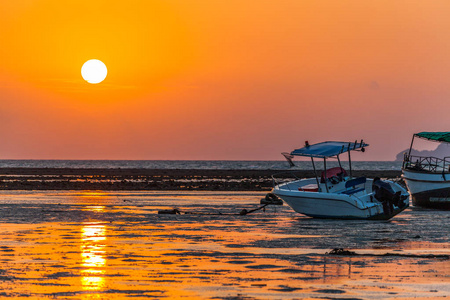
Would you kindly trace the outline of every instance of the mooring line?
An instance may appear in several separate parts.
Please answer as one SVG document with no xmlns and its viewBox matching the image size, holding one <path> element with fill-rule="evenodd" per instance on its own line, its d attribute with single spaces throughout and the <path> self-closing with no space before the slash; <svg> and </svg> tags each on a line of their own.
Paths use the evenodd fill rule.
<svg viewBox="0 0 450 300">
<path fill-rule="evenodd" d="M 244 216 L 242 215 L 247 215 L 256 211 L 258 211 L 265 208 L 265 207 L 269 205 L 270 204 L 264 204 L 258 208 L 251 210 L 243 209 L 238 213 L 220 213 L 222 212 L 216 213 L 212 213 L 192 212 L 185 212 L 180 210 L 176 208 L 169 210 L 162 210 L 158 211 L 158 214 L 182 214 L 201 215 L 239 215 Z"/>
</svg>

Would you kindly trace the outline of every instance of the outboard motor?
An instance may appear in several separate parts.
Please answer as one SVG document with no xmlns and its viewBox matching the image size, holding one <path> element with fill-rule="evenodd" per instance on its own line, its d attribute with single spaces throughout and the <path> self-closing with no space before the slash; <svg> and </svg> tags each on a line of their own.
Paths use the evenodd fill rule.
<svg viewBox="0 0 450 300">
<path fill-rule="evenodd" d="M 372 191 L 374 192 L 375 198 L 383 204 L 383 209 L 385 214 L 388 215 L 392 214 L 394 210 L 394 205 L 398 207 L 403 207 L 405 203 L 400 191 L 396 192 L 394 191 L 389 183 L 381 180 L 379 177 L 375 177 L 372 184 Z"/>
</svg>

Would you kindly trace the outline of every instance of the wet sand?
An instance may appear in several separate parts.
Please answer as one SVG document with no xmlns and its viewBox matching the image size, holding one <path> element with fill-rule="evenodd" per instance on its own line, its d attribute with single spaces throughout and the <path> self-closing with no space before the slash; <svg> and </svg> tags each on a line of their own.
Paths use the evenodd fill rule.
<svg viewBox="0 0 450 300">
<path fill-rule="evenodd" d="M 271 175 L 278 173 L 286 173 L 282 177 L 289 173 L 294 173 L 298 178 L 314 177 L 314 172 L 309 170 L 303 171 L 271 170 L 205 170 L 199 169 L 195 170 L 175 169 L 79 169 L 57 168 L 0 168 L 0 190 L 202 190 L 243 191 L 269 191 L 273 185 Z M 383 178 L 400 178 L 401 171 L 381 171 L 355 170 L 352 175 L 356 177 L 363 176 L 372 178 L 377 176 Z"/>
<path fill-rule="evenodd" d="M 357 221 L 319 220 L 308 218 L 294 212 L 288 206 L 271 206 L 246 216 L 239 216 L 240 209 L 255 209 L 266 192 L 179 191 L 129 191 L 107 192 L 65 191 L 1 191 L 0 196 L 0 293 L 1 298 L 28 299 L 257 299 L 446 299 L 450 296 L 450 229 L 448 212 L 422 209 L 412 207 L 389 221 Z M 175 208 L 192 214 L 162 215 L 157 211 Z M 343 248 L 350 251 L 345 255 L 331 255 L 333 248 Z"/>
</svg>

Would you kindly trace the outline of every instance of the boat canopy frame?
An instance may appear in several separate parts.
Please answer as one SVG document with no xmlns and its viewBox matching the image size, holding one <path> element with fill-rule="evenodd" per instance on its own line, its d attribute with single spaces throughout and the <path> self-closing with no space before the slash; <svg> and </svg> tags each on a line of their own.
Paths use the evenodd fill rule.
<svg viewBox="0 0 450 300">
<path fill-rule="evenodd" d="M 412 150 L 415 138 L 416 137 L 434 142 L 445 143 L 450 143 L 450 132 L 421 132 L 413 134 L 413 135 L 408 153 L 407 155 L 405 152 L 402 167 L 413 170 L 426 171 L 433 173 L 440 173 L 445 174 L 450 165 L 450 157 L 439 158 L 430 156 L 424 157 L 423 156 L 411 155 Z"/>
<path fill-rule="evenodd" d="M 431 141 L 438 142 L 450 143 L 450 132 L 421 132 L 419 133 L 415 133 L 412 138 L 408 154 L 408 158 L 411 154 L 411 153 L 415 137 L 417 137 Z"/>
<path fill-rule="evenodd" d="M 314 173 L 319 191 L 320 187 L 317 171 L 315 165 L 314 158 L 322 158 L 324 163 L 324 173 L 326 179 L 327 177 L 326 160 L 330 158 L 337 158 L 339 165 L 342 169 L 340 158 L 339 155 L 348 152 L 349 170 L 349 175 L 351 180 L 352 176 L 351 159 L 350 151 L 358 151 L 365 152 L 365 147 L 370 146 L 361 139 L 361 141 L 349 142 L 331 141 L 327 141 L 311 145 L 306 141 L 304 146 L 305 147 L 293 150 L 290 154 L 292 156 L 297 156 L 310 157 L 313 167 Z M 328 185 L 325 180 L 325 186 L 327 193 L 329 192 Z"/>
</svg>

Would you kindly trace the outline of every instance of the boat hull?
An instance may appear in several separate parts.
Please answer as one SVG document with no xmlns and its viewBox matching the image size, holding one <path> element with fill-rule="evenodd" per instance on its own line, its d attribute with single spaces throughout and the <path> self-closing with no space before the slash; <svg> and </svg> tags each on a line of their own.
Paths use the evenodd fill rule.
<svg viewBox="0 0 450 300">
<path fill-rule="evenodd" d="M 450 210 L 450 173 L 431 173 L 420 171 L 414 171 L 406 169 L 402 169 L 403 173 L 402 176 L 407 186 L 408 190 L 411 195 L 413 205 L 422 207 L 439 209 Z"/>
<path fill-rule="evenodd" d="M 280 198 L 295 211 L 310 217 L 332 219 L 353 219 L 376 220 L 388 220 L 408 207 L 408 201 L 405 202 L 405 207 L 393 209 L 395 210 L 389 213 L 384 211 L 383 205 L 380 203 L 371 203 L 368 205 L 359 200 L 358 198 L 346 195 L 325 193 L 293 192 L 289 192 L 275 189 L 271 191 Z"/>
</svg>

